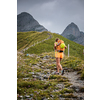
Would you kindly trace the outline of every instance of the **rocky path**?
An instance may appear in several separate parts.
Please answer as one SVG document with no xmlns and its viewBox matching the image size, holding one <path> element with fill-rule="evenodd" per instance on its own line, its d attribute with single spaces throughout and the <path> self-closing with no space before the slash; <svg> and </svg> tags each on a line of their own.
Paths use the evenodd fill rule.
<svg viewBox="0 0 100 100">
<path fill-rule="evenodd" d="M 79 80 L 80 75 L 77 74 L 77 71 L 73 71 L 75 72 L 65 72 L 64 76 L 67 77 L 68 77 L 69 80 L 71 84 L 73 84 L 75 86 L 83 87 L 84 86 L 84 82 L 81 80 Z"/>
<path fill-rule="evenodd" d="M 75 97 L 76 96 L 80 98 L 77 100 L 84 100 L 84 81 L 79 79 L 80 77 L 80 75 L 76 73 L 78 72 L 76 71 L 72 72 L 65 72 L 65 74 L 63 76 L 67 77 L 69 81 L 72 85 L 71 84 L 70 88 L 73 88 L 75 92 L 74 93 Z"/>
<path fill-rule="evenodd" d="M 55 60 L 51 61 L 51 59 L 55 59 L 54 58 L 48 55 L 47 55 L 42 58 L 39 56 L 35 57 L 38 58 L 40 58 L 41 61 L 40 61 L 36 64 L 32 66 L 33 72 L 31 72 L 33 78 L 35 78 L 45 82 L 48 81 L 50 75 L 56 74 L 54 72 L 56 71 L 56 67 L 55 65 L 54 69 L 51 70 L 50 66 L 48 69 L 48 65 L 49 67 L 51 63 L 51 65 L 53 64 L 57 65 L 56 64 Z M 68 78 L 69 82 L 70 83 L 71 83 L 70 87 L 68 87 L 68 89 L 72 89 L 74 90 L 73 95 L 78 97 L 76 98 L 69 98 L 68 100 L 84 100 L 84 80 L 80 80 L 80 74 L 77 74 L 77 71 L 69 71 L 66 69 L 64 74 L 63 76 L 67 78 Z M 61 82 L 57 84 L 56 87 L 60 88 L 56 90 L 56 89 L 53 91 L 51 92 L 58 92 L 64 89 L 65 87 L 63 83 L 63 81 L 61 84 Z M 35 68 L 38 69 L 44 70 L 42 72 L 38 72 L 35 74 L 34 75 L 34 70 Z M 59 100 L 66 100 L 64 97 L 59 97 Z M 27 55 L 31 57 L 35 55 L 31 54 L 29 55 Z M 17 53 L 23 55 L 23 53 L 19 52 Z M 29 78 L 24 78 L 22 79 L 26 80 Z M 46 65 L 47 66 L 43 66 L 44 62 Z M 42 100 L 49 100 L 45 98 L 45 99 Z M 52 100 L 53 100 L 53 96 L 52 95 Z M 68 94 L 70 93 L 66 93 L 64 94 Z M 47 62 L 48 64 L 45 63 Z"/>
<path fill-rule="evenodd" d="M 70 84 L 71 83 L 70 87 L 68 88 L 70 89 L 72 89 L 76 92 L 72 93 L 79 98 L 75 99 L 68 99 L 71 100 L 84 100 L 84 80 L 80 80 L 80 74 L 77 74 L 78 71 L 74 71 L 68 72 L 68 70 L 65 70 L 65 72 L 63 76 L 67 78 L 68 78 Z M 53 74 L 54 74 L 55 70 L 56 71 L 56 67 L 55 65 L 55 69 L 54 71 L 53 69 L 51 73 L 50 69 L 47 69 L 42 66 L 41 68 L 43 68 L 43 70 L 48 72 L 50 74 L 44 74 L 38 73 L 39 76 L 38 79 L 43 80 L 43 78 L 46 82 L 46 78 L 47 80 L 49 76 Z M 37 67 L 40 68 L 37 66 L 41 66 L 42 63 L 46 61 L 50 62 L 49 61 L 49 57 L 47 55 L 48 59 L 45 57 L 41 60 L 44 61 L 39 64 L 38 62 L 38 65 L 34 66 L 33 68 Z M 64 89 L 64 84 L 62 83 L 56 85 L 60 87 L 60 89 L 58 90 L 53 91 L 55 92 L 60 91 L 62 89 Z M 60 98 L 60 100 L 66 100 L 64 98 Z M 56 66 L 56 62 L 52 62 L 55 64 Z"/>
</svg>

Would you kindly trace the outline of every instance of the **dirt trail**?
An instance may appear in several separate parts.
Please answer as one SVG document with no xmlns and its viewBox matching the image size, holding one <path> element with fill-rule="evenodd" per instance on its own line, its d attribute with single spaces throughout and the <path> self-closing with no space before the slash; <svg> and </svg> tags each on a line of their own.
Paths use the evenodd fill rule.
<svg viewBox="0 0 100 100">
<path fill-rule="evenodd" d="M 73 71 L 75 72 L 65 72 L 64 76 L 68 78 L 71 84 L 73 84 L 75 86 L 84 87 L 84 81 L 83 80 L 79 80 L 80 74 L 77 74 L 77 71 Z"/>
<path fill-rule="evenodd" d="M 84 100 L 84 80 L 80 80 L 79 77 L 80 79 L 80 74 L 77 74 L 77 71 L 73 71 L 75 72 L 65 72 L 65 74 L 63 76 L 67 77 L 69 80 L 69 82 L 73 85 L 69 86 L 74 89 L 76 92 L 72 93 L 78 97 L 78 100 Z"/>
</svg>

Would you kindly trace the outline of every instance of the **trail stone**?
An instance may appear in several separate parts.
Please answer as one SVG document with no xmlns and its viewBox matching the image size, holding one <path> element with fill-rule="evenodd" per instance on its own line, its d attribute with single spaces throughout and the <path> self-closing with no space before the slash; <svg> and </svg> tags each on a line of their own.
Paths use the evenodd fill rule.
<svg viewBox="0 0 100 100">
<path fill-rule="evenodd" d="M 40 100 L 49 100 L 45 98 L 47 97 L 44 97 Z"/>
<path fill-rule="evenodd" d="M 32 100 L 32 98 L 27 98 L 27 100 Z"/>
<path fill-rule="evenodd" d="M 43 79 L 44 77 L 44 79 L 48 79 L 48 76 L 44 75 Z"/>
<path fill-rule="evenodd" d="M 33 97 L 33 94 L 31 94 L 29 95 Z"/>
<path fill-rule="evenodd" d="M 64 87 L 64 85 L 62 84 L 57 84 L 56 86 L 61 89 L 65 88 Z"/>
<path fill-rule="evenodd" d="M 44 69 L 44 66 L 41 66 L 42 69 Z"/>
<path fill-rule="evenodd" d="M 30 96 L 29 95 L 25 95 L 26 98 L 30 98 Z"/>
<path fill-rule="evenodd" d="M 57 67 L 54 67 L 54 69 L 57 69 Z"/>
<path fill-rule="evenodd" d="M 23 98 L 23 96 L 20 96 L 18 97 Z"/>
<path fill-rule="evenodd" d="M 80 97 L 80 100 L 84 100 L 84 97 Z"/>
<path fill-rule="evenodd" d="M 56 72 L 57 71 L 54 71 L 50 74 L 54 75 Z"/>
<path fill-rule="evenodd" d="M 28 73 L 34 75 L 34 72 L 30 72 Z"/>
<path fill-rule="evenodd" d="M 30 78 L 23 78 L 23 80 L 28 80 Z"/>
<path fill-rule="evenodd" d="M 73 91 L 80 92 L 80 87 L 78 86 L 73 86 L 71 87 L 75 90 Z"/>
<path fill-rule="evenodd" d="M 36 78 L 36 75 L 32 75 L 33 78 Z"/>
<path fill-rule="evenodd" d="M 37 79 L 42 80 L 43 80 L 43 77 L 39 76 L 36 76 Z"/>
<path fill-rule="evenodd" d="M 66 68 L 65 66 L 64 70 L 68 70 L 67 66 Z"/>
<path fill-rule="evenodd" d="M 50 97 L 54 98 L 53 97 L 55 96 L 51 94 Z"/>
</svg>

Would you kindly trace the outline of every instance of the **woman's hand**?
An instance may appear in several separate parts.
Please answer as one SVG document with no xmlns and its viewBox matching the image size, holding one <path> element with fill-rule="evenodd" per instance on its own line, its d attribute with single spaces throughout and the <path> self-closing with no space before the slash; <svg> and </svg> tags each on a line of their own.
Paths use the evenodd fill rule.
<svg viewBox="0 0 100 100">
<path fill-rule="evenodd" d="M 68 46 L 65 46 L 65 50 L 67 47 Z"/>
</svg>

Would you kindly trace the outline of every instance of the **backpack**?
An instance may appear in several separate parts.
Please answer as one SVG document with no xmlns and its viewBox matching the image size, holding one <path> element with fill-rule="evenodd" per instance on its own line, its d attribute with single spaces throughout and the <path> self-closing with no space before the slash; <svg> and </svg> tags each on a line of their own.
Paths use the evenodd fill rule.
<svg viewBox="0 0 100 100">
<path fill-rule="evenodd" d="M 57 43 L 57 49 L 55 50 L 60 51 L 64 51 L 65 49 L 65 45 L 63 40 L 58 40 Z"/>
</svg>

